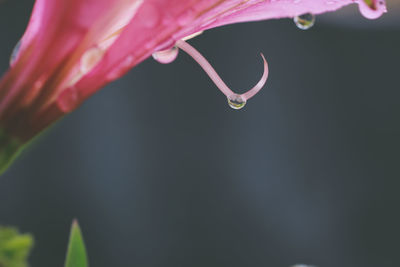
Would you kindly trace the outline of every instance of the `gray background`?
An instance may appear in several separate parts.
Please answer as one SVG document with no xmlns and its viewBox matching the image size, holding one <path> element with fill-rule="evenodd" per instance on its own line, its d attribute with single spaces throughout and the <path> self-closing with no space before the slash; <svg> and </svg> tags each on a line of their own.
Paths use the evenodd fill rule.
<svg viewBox="0 0 400 267">
<path fill-rule="evenodd" d="M 103 89 L 76 111 L 58 123 L 23 154 L 0 180 L 0 224 L 13 225 L 36 236 L 36 245 L 31 258 L 32 266 L 62 266 L 70 224 L 73 218 L 78 218 L 84 233 L 92 266 L 162 266 L 225 267 L 262 266 L 285 267 L 297 263 L 306 263 L 324 267 L 396 267 L 400 265 L 400 219 L 399 210 L 400 164 L 400 113 L 399 96 L 400 24 L 386 18 L 369 22 L 356 12 L 350 24 L 343 23 L 348 15 L 321 15 L 310 31 L 300 31 L 290 19 L 241 24 L 210 30 L 190 42 L 206 56 L 229 85 L 237 91 L 251 87 L 260 77 L 262 69 L 259 52 L 264 52 L 271 68 L 267 86 L 240 111 L 231 110 L 222 95 L 194 61 L 182 51 L 174 64 L 162 65 L 149 59 L 133 69 L 126 76 Z M 9 54 L 23 32 L 29 17 L 32 1 L 10 0 L 0 3 L 0 72 L 7 70 Z"/>
</svg>

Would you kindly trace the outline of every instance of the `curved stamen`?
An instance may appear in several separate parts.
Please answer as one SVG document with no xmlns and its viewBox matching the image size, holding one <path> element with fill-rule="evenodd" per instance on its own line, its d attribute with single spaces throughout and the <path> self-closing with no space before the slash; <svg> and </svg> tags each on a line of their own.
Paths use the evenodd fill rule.
<svg viewBox="0 0 400 267">
<path fill-rule="evenodd" d="M 224 82 L 219 76 L 209 62 L 193 47 L 184 41 L 183 40 L 179 40 L 175 45 L 184 51 L 188 54 L 199 64 L 212 80 L 221 91 L 223 93 L 227 96 L 234 94 L 234 93 Z"/>
<path fill-rule="evenodd" d="M 267 61 L 262 53 L 260 53 L 261 56 L 263 60 L 264 68 L 264 72 L 261 78 L 257 84 L 251 89 L 245 93 L 241 95 L 247 100 L 251 98 L 260 91 L 265 84 L 268 78 L 269 72 Z"/>
<path fill-rule="evenodd" d="M 229 99 L 232 95 L 236 95 L 224 82 L 219 76 L 215 70 L 207 60 L 193 47 L 184 41 L 180 40 L 176 42 L 176 46 L 183 50 L 193 58 L 203 69 L 208 75 L 211 79 L 224 95 L 226 95 Z M 264 85 L 268 77 L 268 65 L 263 54 L 261 53 L 262 58 L 264 63 L 264 72 L 259 82 L 251 89 L 245 93 L 240 95 L 244 100 L 248 100 L 261 90 Z"/>
</svg>

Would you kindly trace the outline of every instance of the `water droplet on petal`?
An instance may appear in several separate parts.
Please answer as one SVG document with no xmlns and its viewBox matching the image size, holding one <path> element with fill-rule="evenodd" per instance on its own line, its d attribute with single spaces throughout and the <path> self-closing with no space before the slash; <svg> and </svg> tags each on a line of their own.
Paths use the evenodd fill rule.
<svg viewBox="0 0 400 267">
<path fill-rule="evenodd" d="M 371 1 L 361 0 L 358 2 L 359 6 L 359 10 L 362 15 L 366 18 L 371 19 L 376 19 L 383 15 L 387 10 L 386 9 L 386 4 L 384 0 L 373 0 Z"/>
<path fill-rule="evenodd" d="M 46 77 L 47 76 L 43 75 L 35 81 L 31 87 L 29 91 L 28 91 L 24 94 L 24 98 L 21 101 L 21 106 L 28 107 L 35 99 L 41 91 L 46 81 Z"/>
<path fill-rule="evenodd" d="M 60 109 L 65 113 L 70 112 L 75 109 L 78 105 L 79 98 L 79 94 L 77 90 L 74 86 L 73 86 L 66 89 L 62 92 L 60 94 L 57 99 L 57 103 Z"/>
<path fill-rule="evenodd" d="M 80 69 L 83 74 L 85 74 L 94 68 L 101 59 L 103 57 L 104 51 L 99 48 L 100 47 L 95 46 L 87 50 L 82 56 L 80 62 Z"/>
<path fill-rule="evenodd" d="M 132 55 L 127 56 L 124 60 L 117 64 L 117 66 L 115 67 L 107 74 L 106 79 L 110 82 L 120 77 L 126 72 L 130 69 L 134 62 L 134 59 Z"/>
<path fill-rule="evenodd" d="M 306 30 L 310 28 L 314 25 L 315 21 L 315 15 L 314 15 L 310 13 L 306 13 L 299 16 L 294 17 L 294 21 L 296 25 L 299 29 Z"/>
<path fill-rule="evenodd" d="M 13 49 L 12 53 L 11 54 L 9 64 L 10 62 L 10 66 L 12 66 L 16 60 L 19 54 L 20 49 L 21 45 L 21 41 L 20 39 Z"/>
<path fill-rule="evenodd" d="M 170 49 L 165 50 L 161 50 L 154 53 L 152 55 L 153 58 L 160 63 L 165 64 L 167 64 L 173 62 L 177 57 L 179 50 L 176 46 L 175 46 Z"/>
<path fill-rule="evenodd" d="M 241 96 L 242 95 L 236 94 L 234 94 L 227 97 L 227 99 L 228 103 L 230 107 L 237 110 L 242 108 L 244 107 L 246 103 L 246 99 Z"/>
</svg>

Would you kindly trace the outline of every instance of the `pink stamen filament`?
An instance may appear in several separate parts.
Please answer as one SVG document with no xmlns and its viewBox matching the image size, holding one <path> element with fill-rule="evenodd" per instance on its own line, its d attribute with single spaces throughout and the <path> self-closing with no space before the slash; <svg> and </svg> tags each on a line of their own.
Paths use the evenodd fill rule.
<svg viewBox="0 0 400 267">
<path fill-rule="evenodd" d="M 224 82 L 220 77 L 215 70 L 207 60 L 193 47 L 183 40 L 176 41 L 176 46 L 183 50 L 193 58 L 203 69 L 208 75 L 211 79 L 224 95 L 228 98 L 233 95 L 236 95 Z M 249 99 L 259 92 L 266 82 L 269 73 L 268 69 L 268 65 L 263 54 L 260 53 L 263 60 L 264 66 L 264 72 L 259 82 L 252 88 L 245 93 L 239 95 L 245 100 Z"/>
</svg>

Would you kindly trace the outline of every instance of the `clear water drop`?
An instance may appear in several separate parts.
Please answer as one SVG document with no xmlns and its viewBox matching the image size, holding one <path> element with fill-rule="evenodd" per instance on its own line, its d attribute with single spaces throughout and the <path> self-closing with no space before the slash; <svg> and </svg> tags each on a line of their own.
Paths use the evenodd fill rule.
<svg viewBox="0 0 400 267">
<path fill-rule="evenodd" d="M 234 94 L 232 95 L 227 97 L 227 100 L 230 107 L 237 110 L 242 108 L 244 107 L 246 103 L 246 99 L 240 95 L 238 94 Z"/>
<path fill-rule="evenodd" d="M 99 48 L 100 47 L 95 46 L 87 50 L 82 56 L 80 62 L 80 69 L 83 74 L 87 73 L 95 67 L 103 57 L 104 51 Z"/>
<path fill-rule="evenodd" d="M 310 13 L 306 13 L 299 16 L 294 17 L 294 22 L 299 29 L 305 30 L 309 29 L 314 25 L 315 21 L 315 15 Z"/>
<path fill-rule="evenodd" d="M 21 40 L 18 41 L 18 42 L 13 49 L 13 50 L 11 54 L 9 64 L 10 62 L 10 66 L 12 66 L 15 62 L 19 54 L 20 49 L 21 45 Z"/>
<path fill-rule="evenodd" d="M 177 57 L 179 50 L 176 46 L 166 50 L 161 50 L 156 52 L 152 54 L 152 57 L 158 62 L 163 64 L 167 64 L 173 62 Z"/>
<path fill-rule="evenodd" d="M 387 11 L 386 6 L 385 0 L 367 1 L 369 0 L 361 0 L 358 2 L 359 6 L 359 10 L 360 12 L 365 18 L 370 19 L 376 19 L 383 15 Z"/>
</svg>

